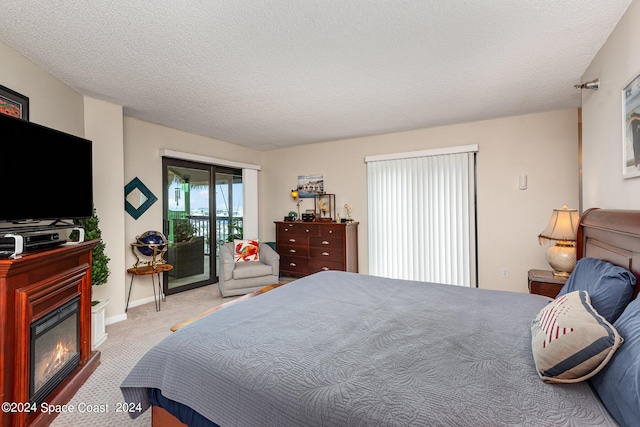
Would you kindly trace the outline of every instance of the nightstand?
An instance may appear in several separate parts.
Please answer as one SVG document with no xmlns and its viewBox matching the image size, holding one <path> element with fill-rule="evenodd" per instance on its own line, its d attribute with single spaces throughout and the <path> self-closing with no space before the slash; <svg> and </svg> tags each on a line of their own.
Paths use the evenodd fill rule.
<svg viewBox="0 0 640 427">
<path fill-rule="evenodd" d="M 530 294 L 536 294 L 550 297 L 551 298 L 555 298 L 568 279 L 564 277 L 555 277 L 552 271 L 531 269 L 528 273 L 528 283 Z"/>
</svg>

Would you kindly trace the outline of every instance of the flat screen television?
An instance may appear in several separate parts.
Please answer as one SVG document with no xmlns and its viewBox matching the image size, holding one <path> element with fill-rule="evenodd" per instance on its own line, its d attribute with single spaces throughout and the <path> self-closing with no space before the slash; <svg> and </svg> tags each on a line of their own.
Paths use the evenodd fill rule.
<svg viewBox="0 0 640 427">
<path fill-rule="evenodd" d="M 93 209 L 92 142 L 88 140 L 23 120 L 0 114 L 0 170 L 4 184 L 0 194 L 0 222 L 25 223 L 35 221 L 75 219 L 91 217 Z"/>
</svg>

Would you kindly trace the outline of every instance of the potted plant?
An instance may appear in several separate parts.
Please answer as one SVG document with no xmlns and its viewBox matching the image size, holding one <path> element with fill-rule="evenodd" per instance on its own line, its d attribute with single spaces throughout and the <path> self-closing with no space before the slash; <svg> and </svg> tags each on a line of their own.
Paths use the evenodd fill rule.
<svg viewBox="0 0 640 427">
<path fill-rule="evenodd" d="M 243 228 L 241 224 L 241 220 L 237 218 L 232 218 L 232 219 L 228 226 L 228 231 L 229 233 L 227 237 L 227 242 L 234 242 L 235 239 L 243 239 Z"/>
<path fill-rule="evenodd" d="M 92 251 L 92 287 L 103 285 L 107 283 L 110 272 L 108 265 L 110 258 L 105 254 L 106 244 L 101 240 Z M 109 299 L 100 301 L 92 300 L 92 349 L 96 348 L 107 339 L 105 320 L 105 309 L 109 301 Z M 94 207 L 92 217 L 74 220 L 74 224 L 84 229 L 85 236 L 85 240 L 101 239 L 101 232 L 99 225 L 99 220 Z"/>
<path fill-rule="evenodd" d="M 187 241 L 194 236 L 197 230 L 195 226 L 187 219 L 173 219 L 173 241 L 174 243 Z"/>
</svg>

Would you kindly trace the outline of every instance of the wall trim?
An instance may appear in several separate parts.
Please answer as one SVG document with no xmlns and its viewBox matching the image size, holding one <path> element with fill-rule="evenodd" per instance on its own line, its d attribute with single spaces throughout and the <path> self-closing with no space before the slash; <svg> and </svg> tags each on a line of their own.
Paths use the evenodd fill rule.
<svg viewBox="0 0 640 427">
<path fill-rule="evenodd" d="M 168 157 L 177 159 L 193 161 L 201 163 L 218 165 L 223 166 L 246 169 L 261 170 L 261 166 L 257 165 L 233 161 L 195 154 L 187 153 L 166 149 L 160 149 L 159 153 L 161 157 Z"/>
<path fill-rule="evenodd" d="M 406 152 L 377 155 L 365 156 L 364 163 L 379 161 L 404 159 L 421 157 L 425 157 L 470 152 L 478 152 L 478 144 L 471 144 L 462 146 L 448 147 L 425 150 Z"/>
</svg>

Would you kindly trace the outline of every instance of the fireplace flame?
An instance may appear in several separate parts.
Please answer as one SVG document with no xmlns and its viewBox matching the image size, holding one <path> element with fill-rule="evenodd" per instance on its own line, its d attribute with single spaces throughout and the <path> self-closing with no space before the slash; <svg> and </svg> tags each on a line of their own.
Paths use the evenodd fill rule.
<svg viewBox="0 0 640 427">
<path fill-rule="evenodd" d="M 49 363 L 45 367 L 45 373 L 47 374 L 52 372 L 56 372 L 59 368 L 65 364 L 68 358 L 69 352 L 68 347 L 61 342 L 58 342 L 55 349 L 52 353 Z"/>
<path fill-rule="evenodd" d="M 51 352 L 50 357 L 41 364 L 41 367 L 36 383 L 43 384 L 63 367 L 70 359 L 74 353 L 63 341 L 59 341 L 56 346 L 55 349 Z"/>
</svg>

